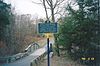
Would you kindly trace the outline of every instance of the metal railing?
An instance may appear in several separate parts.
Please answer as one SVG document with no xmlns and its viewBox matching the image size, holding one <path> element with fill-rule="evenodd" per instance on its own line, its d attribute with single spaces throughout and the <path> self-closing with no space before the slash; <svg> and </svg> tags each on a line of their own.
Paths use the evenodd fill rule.
<svg viewBox="0 0 100 66">
<path fill-rule="evenodd" d="M 30 64 L 30 66 L 39 66 L 41 61 L 43 61 L 45 56 L 46 56 L 47 52 L 46 50 L 44 53 L 39 56 L 35 57 L 36 58 L 32 60 Z"/>
<path fill-rule="evenodd" d="M 13 62 L 25 56 L 25 53 L 19 53 L 11 56 L 5 57 L 0 57 L 0 62 L 3 63 L 8 63 Z"/>
<path fill-rule="evenodd" d="M 32 53 L 39 48 L 39 45 L 37 43 L 33 43 L 31 44 L 26 48 L 24 53 L 20 53 L 10 56 L 4 57 L 0 57 L 0 63 L 8 63 L 13 62 L 26 56 L 27 56 Z"/>
</svg>

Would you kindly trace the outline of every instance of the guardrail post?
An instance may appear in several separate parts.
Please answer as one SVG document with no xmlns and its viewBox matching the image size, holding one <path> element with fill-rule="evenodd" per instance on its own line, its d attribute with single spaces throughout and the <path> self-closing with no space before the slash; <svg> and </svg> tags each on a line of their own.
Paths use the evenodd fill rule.
<svg viewBox="0 0 100 66">
<path fill-rule="evenodd" d="M 33 66 L 33 63 L 31 61 L 30 66 Z"/>
<path fill-rule="evenodd" d="M 7 63 L 10 63 L 12 61 L 11 58 L 12 57 L 8 57 L 7 59 Z"/>
</svg>

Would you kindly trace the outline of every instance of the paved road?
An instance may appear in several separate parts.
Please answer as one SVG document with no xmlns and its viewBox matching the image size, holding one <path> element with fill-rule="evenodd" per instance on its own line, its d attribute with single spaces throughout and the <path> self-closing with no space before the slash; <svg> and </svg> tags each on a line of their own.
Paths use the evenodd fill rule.
<svg viewBox="0 0 100 66">
<path fill-rule="evenodd" d="M 1 66 L 30 66 L 30 62 L 34 59 L 41 55 L 42 54 L 47 50 L 46 45 L 42 48 L 38 49 L 33 53 L 28 56 L 23 58 L 11 63 L 4 64 Z M 53 45 L 54 41 L 55 40 L 50 40 L 50 44 L 51 42 Z"/>
</svg>

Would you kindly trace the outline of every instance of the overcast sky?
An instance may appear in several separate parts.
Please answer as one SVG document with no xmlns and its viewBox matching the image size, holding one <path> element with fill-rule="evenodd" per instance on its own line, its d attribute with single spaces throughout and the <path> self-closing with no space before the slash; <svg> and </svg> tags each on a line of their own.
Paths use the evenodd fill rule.
<svg viewBox="0 0 100 66">
<path fill-rule="evenodd" d="M 15 11 L 20 14 L 31 14 L 37 17 L 38 16 L 40 18 L 44 18 L 45 16 L 45 11 L 42 5 L 37 4 L 33 3 L 32 2 L 32 0 L 5 0 L 7 3 L 11 3 L 14 8 L 15 6 Z M 37 2 L 41 1 L 39 0 L 33 0 L 33 1 Z M 50 17 L 50 9 L 48 12 L 48 13 Z M 74 7 L 76 9 L 79 7 Z M 66 1 L 68 0 L 64 0 Z"/>
<path fill-rule="evenodd" d="M 24 14 L 29 14 L 38 15 L 40 17 L 45 17 L 45 13 L 44 9 L 42 5 L 32 3 L 32 0 L 6 0 L 6 2 L 10 2 L 12 5 L 13 6 L 14 6 L 17 13 Z M 40 0 L 36 0 L 34 1 L 38 1 Z M 49 14 L 50 16 L 50 11 Z"/>
</svg>

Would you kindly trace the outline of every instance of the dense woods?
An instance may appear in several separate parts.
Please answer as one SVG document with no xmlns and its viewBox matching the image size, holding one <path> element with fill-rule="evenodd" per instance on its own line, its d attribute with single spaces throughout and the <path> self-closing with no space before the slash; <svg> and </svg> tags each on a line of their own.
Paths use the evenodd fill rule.
<svg viewBox="0 0 100 66">
<path fill-rule="evenodd" d="M 97 0 L 93 1 L 95 0 L 76 0 L 74 4 L 78 4 L 76 5 L 80 7 L 78 8 L 80 9 L 76 10 L 71 7 L 71 4 L 68 4 L 67 8 L 66 6 L 66 10 L 68 13 L 68 15 L 62 18 L 64 19 L 62 22 L 60 18 L 60 22 L 59 25 L 60 25 L 59 29 L 59 33 L 56 35 L 58 36 L 57 43 L 60 45 L 58 46 L 63 46 L 63 48 L 64 48 L 68 51 L 69 55 L 73 58 L 71 59 L 77 60 L 81 60 L 82 57 L 88 58 L 89 57 L 93 57 L 97 60 L 94 61 L 98 61 L 100 57 L 99 58 L 100 52 L 99 54 L 100 46 L 100 27 L 99 29 L 100 25 L 100 16 L 99 11 L 100 13 L 98 2 Z"/>
<path fill-rule="evenodd" d="M 7 46 L 6 42 L 10 41 L 6 38 L 9 37 L 10 37 L 9 32 L 7 30 L 9 26 L 7 25 L 10 25 L 11 21 L 10 23 L 11 15 L 12 15 L 10 5 L 5 3 L 4 2 L 0 0 L 0 55 L 4 53 L 4 54 L 8 52 L 5 51 L 9 50 L 7 48 L 8 44 Z M 5 33 L 8 32 L 8 34 Z M 2 53 L 2 51 L 3 51 L 3 52 Z"/>
<path fill-rule="evenodd" d="M 10 6 L 12 5 L 6 3 L 2 1 L 0 1 L 0 56 L 7 56 L 19 53 L 19 52 L 23 52 L 24 50 L 28 45 L 38 39 L 35 38 L 39 36 L 39 34 L 37 34 L 37 22 L 40 22 L 44 20 L 42 19 L 37 18 L 39 17 L 32 17 L 35 15 L 25 14 L 20 15 L 18 14 L 13 12 L 16 12 L 12 9 L 14 8 Z"/>
<path fill-rule="evenodd" d="M 59 33 L 57 34 L 58 38 L 57 39 L 57 44 L 58 42 L 59 46 L 63 46 L 63 48 L 65 48 L 70 56 L 73 60 L 81 60 L 82 57 L 89 58 L 94 57 L 95 59 L 96 60 L 91 62 L 87 61 L 87 62 L 95 64 L 100 59 L 100 33 L 100 13 L 99 15 L 100 10 L 99 9 L 100 5 L 98 3 L 100 2 L 96 0 L 95 1 L 93 0 L 76 0 L 74 3 L 74 5 L 75 3 L 74 8 L 76 4 L 78 4 L 76 5 L 80 8 L 77 10 L 75 10 L 72 6 L 73 3 L 72 3 L 68 4 L 67 8 L 66 6 L 66 12 L 67 10 L 68 14 L 67 16 L 62 19 L 64 19 L 62 23 L 61 21 L 59 24 L 60 25 L 59 29 Z"/>
</svg>

